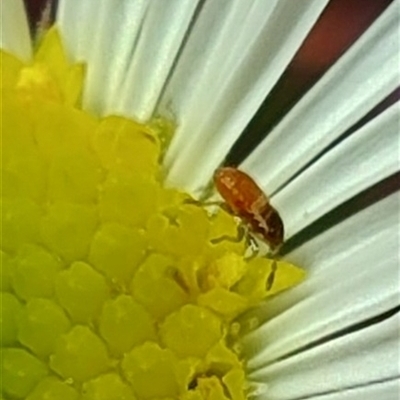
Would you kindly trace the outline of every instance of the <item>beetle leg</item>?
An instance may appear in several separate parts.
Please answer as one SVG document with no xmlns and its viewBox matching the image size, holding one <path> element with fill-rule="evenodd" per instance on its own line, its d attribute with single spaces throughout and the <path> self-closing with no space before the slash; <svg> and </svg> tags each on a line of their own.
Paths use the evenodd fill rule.
<svg viewBox="0 0 400 400">
<path fill-rule="evenodd" d="M 271 269 L 271 271 L 267 279 L 266 284 L 266 290 L 269 291 L 270 291 L 273 285 L 275 278 L 276 271 L 277 269 L 277 264 L 275 260 L 272 264 Z"/>
</svg>

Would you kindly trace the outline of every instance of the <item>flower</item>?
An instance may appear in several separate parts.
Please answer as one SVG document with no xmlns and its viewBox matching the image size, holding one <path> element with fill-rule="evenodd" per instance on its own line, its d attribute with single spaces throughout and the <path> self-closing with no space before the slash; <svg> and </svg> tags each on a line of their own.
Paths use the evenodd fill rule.
<svg viewBox="0 0 400 400">
<path fill-rule="evenodd" d="M 105 1 L 95 11 L 86 3 L 74 4 L 61 2 L 58 20 L 71 55 L 88 62 L 88 80 L 84 95 L 84 105 L 99 114 L 117 112 L 146 121 L 155 108 L 162 115 L 174 115 L 178 123 L 178 130 L 165 159 L 169 184 L 199 193 L 275 82 L 324 7 L 326 2 L 311 2 L 307 5 L 291 2 L 213 2 L 197 3 L 189 1 L 164 3 L 128 2 L 116 5 Z M 292 239 L 294 250 L 287 249 L 287 259 L 305 266 L 311 273 L 306 283 L 274 300 L 245 319 L 251 325 L 254 318 L 267 322 L 248 334 L 243 343 L 249 358 L 250 379 L 259 383 L 259 396 L 272 399 L 301 398 L 315 396 L 334 398 L 393 395 L 397 389 L 398 367 L 396 362 L 398 291 L 396 256 L 398 225 L 396 220 L 398 196 L 391 194 L 299 246 Z M 273 194 L 272 200 L 283 216 L 288 238 L 299 238 L 306 227 L 348 199 L 391 176 L 398 170 L 397 149 L 393 144 L 397 137 L 397 105 L 392 106 L 311 163 L 322 151 L 396 87 L 398 78 L 396 51 L 398 1 L 395 1 L 365 34 L 294 108 L 245 161 L 242 166 Z M 5 46 L 21 56 L 29 56 L 29 41 L 19 19 L 17 35 L 12 26 L 5 30 Z M 12 11 L 14 19 L 22 16 L 19 2 L 3 1 L 3 12 Z M 93 17 L 93 24 L 79 23 L 79 11 Z M 75 336 L 91 339 L 88 330 L 73 330 Z M 271 53 L 261 57 L 259 51 L 264 45 Z M 136 47 L 133 62 L 129 63 L 134 42 Z M 208 47 L 204 41 L 205 34 L 213 39 Z M 112 377 L 107 377 L 106 386 L 116 384 Z M 299 14 L 296 24 L 291 24 L 293 14 Z M 34 364 L 36 359 L 27 357 L 24 362 Z M 233 32 L 237 35 L 233 44 L 231 40 Z M 67 324 L 60 318 L 60 328 Z M 92 28 L 94 35 L 83 31 Z M 99 366 L 104 362 L 100 352 Z M 40 376 L 46 373 L 37 367 Z"/>
</svg>

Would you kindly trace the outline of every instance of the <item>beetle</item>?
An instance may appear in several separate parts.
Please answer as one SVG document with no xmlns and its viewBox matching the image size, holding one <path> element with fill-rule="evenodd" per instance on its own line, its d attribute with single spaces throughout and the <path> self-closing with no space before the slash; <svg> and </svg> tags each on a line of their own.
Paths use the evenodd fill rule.
<svg viewBox="0 0 400 400">
<path fill-rule="evenodd" d="M 249 228 L 251 232 L 260 237 L 270 246 L 271 250 L 276 251 L 283 244 L 284 236 L 284 227 L 283 222 L 278 212 L 270 203 L 268 197 L 251 177 L 244 172 L 234 167 L 221 167 L 214 172 L 214 183 L 217 190 L 225 202 L 227 207 L 232 213 L 240 218 Z"/>
</svg>

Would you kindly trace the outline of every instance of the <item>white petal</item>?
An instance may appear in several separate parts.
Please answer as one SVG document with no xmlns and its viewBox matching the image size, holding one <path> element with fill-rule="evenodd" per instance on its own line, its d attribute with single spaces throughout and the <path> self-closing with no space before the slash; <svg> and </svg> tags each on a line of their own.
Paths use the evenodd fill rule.
<svg viewBox="0 0 400 400">
<path fill-rule="evenodd" d="M 400 381 L 399 377 L 388 381 L 371 384 L 351 389 L 330 394 L 313 397 L 313 400 L 398 400 L 400 397 Z"/>
<path fill-rule="evenodd" d="M 32 47 L 27 18 L 24 5 L 22 0 L 1 0 L 1 32 L 0 47 L 5 50 L 15 55 L 25 61 L 30 61 L 32 54 Z"/>
<path fill-rule="evenodd" d="M 85 84 L 84 107 L 98 114 L 111 113 L 110 103 L 115 108 L 115 100 L 121 93 L 121 85 L 133 53 L 143 17 L 148 7 L 148 3 L 144 0 L 133 1 L 129 0 L 117 1 L 108 0 L 92 6 L 92 11 L 90 15 L 91 24 L 89 28 L 85 22 L 81 25 L 86 27 L 93 33 L 83 32 L 82 37 L 90 40 L 84 40 L 79 47 L 72 51 L 77 59 L 79 57 L 88 63 L 87 79 Z M 61 3 L 60 11 L 58 17 L 63 32 L 63 36 L 74 44 L 80 43 L 75 41 L 75 30 L 71 30 L 70 22 L 77 23 L 74 19 L 75 5 L 69 0 Z M 80 13 L 85 11 L 80 9 Z"/>
<path fill-rule="evenodd" d="M 144 121 L 148 120 L 153 112 L 174 62 L 194 13 L 198 1 L 188 0 L 170 0 L 165 2 L 161 1 L 153 1 L 150 5 L 143 21 L 135 52 L 125 78 L 125 86 L 121 93 L 117 106 L 117 111 Z"/>
<path fill-rule="evenodd" d="M 350 198 L 394 173 L 399 169 L 400 156 L 399 152 L 400 134 L 399 130 L 400 114 L 400 104 L 397 103 L 338 145 L 331 151 L 326 154 L 303 173 L 292 181 L 273 197 L 273 201 L 285 223 L 285 234 L 286 240 L 299 231 Z"/>
<path fill-rule="evenodd" d="M 399 211 L 399 194 L 394 194 L 307 243 L 288 258 L 312 269 L 309 279 L 303 284 L 266 304 L 260 312 L 264 311 L 263 319 L 270 318 L 267 322 L 244 339 L 244 343 L 248 348 L 248 353 L 254 354 L 249 363 L 249 368 L 257 368 L 343 329 L 383 313 L 397 306 L 400 300 L 400 289 L 398 283 L 399 272 L 398 267 L 399 223 L 397 218 Z"/>
<path fill-rule="evenodd" d="M 232 145 L 246 126 L 293 56 L 325 6 L 327 1 L 293 1 L 289 0 L 244 2 L 240 0 L 219 0 L 206 2 L 202 10 L 179 60 L 174 74 L 162 100 L 161 114 L 169 109 L 177 116 L 179 126 L 166 158 L 167 165 L 170 169 L 168 179 L 171 184 L 194 191 L 198 190 L 208 182 L 216 168 L 222 161 Z"/>
<path fill-rule="evenodd" d="M 197 0 L 141 1 L 123 0 L 107 0 L 100 3 L 96 1 L 74 2 L 65 0 L 61 3 L 58 17 L 63 33 L 74 57 L 88 62 L 89 66 L 87 88 L 84 99 L 85 107 L 99 113 L 117 113 L 143 121 L 148 120 L 151 116 L 155 107 L 197 6 Z"/>
<path fill-rule="evenodd" d="M 104 14 L 104 21 L 99 32 L 98 46 L 94 52 L 92 61 L 94 78 L 89 87 L 90 95 L 87 99 L 87 104 L 94 109 L 100 97 L 102 101 L 98 111 L 103 114 L 109 114 L 116 109 L 117 102 L 123 88 L 124 78 L 133 54 L 141 28 L 142 20 L 149 6 L 149 1 L 145 0 L 129 1 L 119 1 L 116 5 L 112 5 L 112 9 L 107 9 Z M 106 2 L 103 4 L 110 4 Z"/>
<path fill-rule="evenodd" d="M 72 61 L 87 61 L 90 44 L 94 42 L 96 37 L 94 30 L 99 9 L 97 6 L 99 1 L 93 0 L 88 0 L 84 1 L 78 0 L 60 0 L 57 9 L 57 15 L 56 20 L 63 38 L 64 44 L 67 52 Z"/>
<path fill-rule="evenodd" d="M 249 376 L 252 381 L 265 383 L 269 384 L 268 391 L 259 399 L 278 400 L 302 399 L 308 396 L 319 395 L 347 388 L 351 388 L 369 383 L 398 378 L 400 374 L 399 355 L 399 325 L 400 321 L 399 314 L 395 315 L 381 322 L 356 332 L 344 336 L 256 371 Z"/>
<path fill-rule="evenodd" d="M 82 61 L 88 64 L 83 102 L 85 107 L 93 112 L 102 114 L 112 96 L 119 94 L 122 79 L 126 72 L 127 64 L 131 59 L 140 25 L 147 6 L 145 1 L 117 0 L 108 0 L 100 2 L 90 0 L 83 2 L 79 0 L 61 0 L 58 8 L 57 21 L 71 59 L 75 61 Z"/>
<path fill-rule="evenodd" d="M 245 2 L 241 1 L 213 0 L 206 3 L 192 31 L 163 97 L 160 106 L 160 113 L 167 113 L 173 111 L 180 119 L 180 128 L 176 134 L 167 156 L 168 165 L 184 145 L 188 135 L 193 138 L 193 132 L 185 131 L 184 126 L 190 124 L 190 119 L 197 117 L 199 125 L 206 116 L 198 112 L 200 106 L 203 110 L 210 98 L 210 95 L 215 96 L 225 80 L 246 57 L 246 53 L 269 20 L 277 4 L 277 0 L 273 0 L 269 2 L 252 0 Z M 232 42 L 232 32 L 237 32 L 237 39 Z"/>
<path fill-rule="evenodd" d="M 297 104 L 293 109 L 244 162 L 242 168 L 251 173 L 270 194 L 274 192 L 299 170 L 389 94 L 398 86 L 400 75 L 398 55 L 399 37 L 399 1 L 395 0 L 374 23 L 367 31 Z"/>
</svg>

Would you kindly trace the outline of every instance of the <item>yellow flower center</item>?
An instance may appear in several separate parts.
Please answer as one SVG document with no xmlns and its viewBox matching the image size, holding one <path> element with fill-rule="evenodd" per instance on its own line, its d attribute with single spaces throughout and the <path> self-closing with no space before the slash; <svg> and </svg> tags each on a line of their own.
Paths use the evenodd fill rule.
<svg viewBox="0 0 400 400">
<path fill-rule="evenodd" d="M 26 65 L 9 54 L 2 52 L 2 327 L 2 393 L 12 398 L 34 400 L 56 398 L 60 400 L 163 399 L 201 400 L 246 399 L 245 355 L 235 351 L 240 332 L 239 315 L 264 299 L 299 282 L 305 276 L 302 270 L 286 262 L 261 258 L 245 259 L 246 241 L 227 239 L 239 236 L 236 219 L 222 210 L 211 216 L 202 206 L 190 202 L 190 196 L 177 190 L 164 188 L 160 159 L 172 125 L 160 120 L 144 125 L 116 116 L 98 118 L 79 109 L 79 101 L 84 78 L 84 67 L 68 63 L 57 31 L 53 29 L 47 34 L 30 65 Z M 273 272 L 275 278 L 271 287 L 267 282 Z"/>
</svg>

